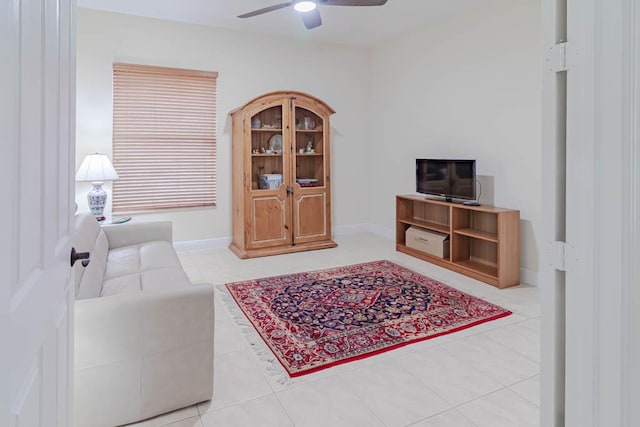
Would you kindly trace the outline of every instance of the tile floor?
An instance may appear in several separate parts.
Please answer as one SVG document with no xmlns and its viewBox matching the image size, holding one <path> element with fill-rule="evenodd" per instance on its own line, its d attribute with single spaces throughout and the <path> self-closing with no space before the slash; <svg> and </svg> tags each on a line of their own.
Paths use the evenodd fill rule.
<svg viewBox="0 0 640 427">
<path fill-rule="evenodd" d="M 391 241 L 369 234 L 355 234 L 337 238 L 338 248 L 241 261 L 227 249 L 185 252 L 179 255 L 193 282 L 208 282 L 218 285 L 239 280 L 327 268 L 382 259 L 388 259 L 509 309 L 514 315 L 465 330 L 294 379 L 286 379 L 280 366 L 273 367 L 261 360 L 241 329 L 233 319 L 233 313 L 218 287 L 216 304 L 214 396 L 213 400 L 135 424 L 141 426 L 206 427 L 364 426 L 469 427 L 526 427 L 539 425 L 539 375 L 540 369 L 539 336 L 540 331 L 538 289 L 527 285 L 501 290 L 397 252 Z"/>
</svg>

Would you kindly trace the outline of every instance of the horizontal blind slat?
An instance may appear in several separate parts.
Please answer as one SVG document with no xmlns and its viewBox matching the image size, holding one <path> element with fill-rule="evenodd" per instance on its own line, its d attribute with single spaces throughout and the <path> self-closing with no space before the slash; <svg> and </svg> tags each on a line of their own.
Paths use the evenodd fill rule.
<svg viewBox="0 0 640 427">
<path fill-rule="evenodd" d="M 217 73 L 191 70 L 130 64 L 114 63 L 113 68 L 113 163 L 121 179 L 113 182 L 113 213 L 132 211 L 188 207 L 216 206 L 216 85 Z"/>
<path fill-rule="evenodd" d="M 113 63 L 114 74 L 119 73 L 142 74 L 146 76 L 161 75 L 179 75 L 195 77 L 217 78 L 218 74 L 217 72 L 184 69 L 137 64 L 117 63 Z"/>
</svg>

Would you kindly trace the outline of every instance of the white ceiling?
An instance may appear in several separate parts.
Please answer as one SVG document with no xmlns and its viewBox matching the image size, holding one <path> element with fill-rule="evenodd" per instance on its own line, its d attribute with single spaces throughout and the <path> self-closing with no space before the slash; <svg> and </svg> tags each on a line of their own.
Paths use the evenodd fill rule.
<svg viewBox="0 0 640 427">
<path fill-rule="evenodd" d="M 481 0 L 389 0 L 386 5 L 378 7 L 351 7 L 323 6 L 319 7 L 323 22 L 321 27 L 311 30 L 306 30 L 297 12 L 289 7 L 251 18 L 239 19 L 238 15 L 271 5 L 285 2 L 287 0 L 77 0 L 78 5 L 82 7 L 181 22 L 197 24 L 271 35 L 284 36 L 306 40 L 337 43 L 358 46 L 366 46 L 376 44 L 403 33 L 422 27 L 439 20 L 472 4 L 479 4 Z"/>
</svg>

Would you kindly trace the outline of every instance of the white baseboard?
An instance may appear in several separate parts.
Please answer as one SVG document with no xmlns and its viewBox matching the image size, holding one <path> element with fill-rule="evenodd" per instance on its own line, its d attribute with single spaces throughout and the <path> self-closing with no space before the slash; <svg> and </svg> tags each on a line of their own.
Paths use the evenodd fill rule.
<svg viewBox="0 0 640 427">
<path fill-rule="evenodd" d="M 352 225 L 340 226 L 336 227 L 335 235 L 339 236 L 362 233 L 371 233 L 390 240 L 393 240 L 395 237 L 394 231 L 391 229 L 371 223 L 361 223 Z"/>
<path fill-rule="evenodd" d="M 228 247 L 232 240 L 232 237 L 220 237 L 222 238 L 217 238 L 198 240 L 186 241 L 182 241 L 174 242 L 173 245 L 177 252 L 181 252 L 199 250 L 217 249 L 221 248 Z"/>
<path fill-rule="evenodd" d="M 369 222 L 368 227 L 368 231 L 381 237 L 385 238 L 389 240 L 395 240 L 395 230 L 375 224 Z"/>
<path fill-rule="evenodd" d="M 521 283 L 531 285 L 537 287 L 539 287 L 539 276 L 538 272 L 522 268 L 521 267 L 520 272 L 520 279 Z"/>
<path fill-rule="evenodd" d="M 395 240 L 395 233 L 392 229 L 371 223 L 362 223 L 358 224 L 337 226 L 335 232 L 336 236 L 348 235 L 362 233 L 371 233 L 390 240 Z M 229 246 L 232 240 L 232 237 L 222 237 L 220 238 L 174 242 L 173 244 L 176 251 L 181 252 L 225 248 Z M 521 283 L 539 287 L 539 277 L 538 272 L 522 268 L 520 271 Z"/>
<path fill-rule="evenodd" d="M 228 247 L 233 239 L 230 237 L 224 237 L 208 239 L 187 241 L 178 241 L 173 243 L 175 249 L 179 252 L 202 250 L 216 249 Z M 369 223 L 356 224 L 337 226 L 334 234 L 337 236 L 348 235 L 362 233 L 371 233 L 393 240 L 394 238 L 393 230 L 380 226 Z"/>
<path fill-rule="evenodd" d="M 346 235 L 362 233 L 370 232 L 370 225 L 372 224 L 366 223 L 360 223 L 362 224 L 357 224 L 337 226 L 335 229 L 335 235 Z"/>
</svg>

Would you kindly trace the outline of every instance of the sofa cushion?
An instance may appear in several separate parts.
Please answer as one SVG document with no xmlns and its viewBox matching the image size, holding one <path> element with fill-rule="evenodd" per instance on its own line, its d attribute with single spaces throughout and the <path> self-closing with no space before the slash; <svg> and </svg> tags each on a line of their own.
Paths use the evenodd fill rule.
<svg viewBox="0 0 640 427">
<path fill-rule="evenodd" d="M 75 249 L 79 252 L 90 252 L 90 263 L 86 268 L 81 265 L 81 262 L 76 262 L 74 268 L 76 291 L 76 299 L 92 298 L 100 296 L 103 283 L 103 277 L 107 260 L 108 246 L 108 239 L 93 215 L 80 215 L 76 217 L 74 244 Z"/>
<path fill-rule="evenodd" d="M 173 288 L 183 286 L 188 286 L 190 282 L 171 243 L 164 241 L 155 241 L 109 250 L 101 296 L 106 296 L 131 292 L 149 291 Z"/>
</svg>

